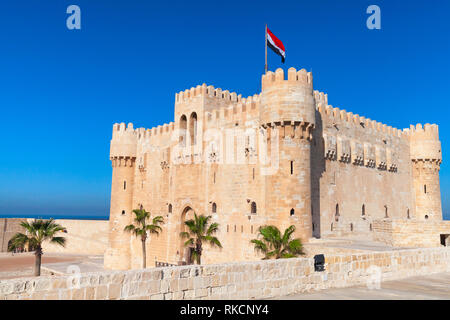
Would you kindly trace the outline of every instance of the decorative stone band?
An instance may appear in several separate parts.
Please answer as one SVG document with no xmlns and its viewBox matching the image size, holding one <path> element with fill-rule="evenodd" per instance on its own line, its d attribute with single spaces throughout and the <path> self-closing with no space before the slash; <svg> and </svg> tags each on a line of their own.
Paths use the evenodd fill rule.
<svg viewBox="0 0 450 320">
<path fill-rule="evenodd" d="M 283 138 L 287 137 L 305 139 L 311 142 L 312 138 L 312 133 L 314 129 L 314 124 L 306 122 L 296 121 L 280 121 L 278 122 L 273 122 L 262 124 L 261 123 L 261 127 L 265 129 L 270 133 L 270 129 L 275 129 L 279 130 L 279 136 Z"/>
<path fill-rule="evenodd" d="M 112 167 L 134 167 L 135 165 L 136 157 L 111 157 L 112 165 Z"/>
</svg>

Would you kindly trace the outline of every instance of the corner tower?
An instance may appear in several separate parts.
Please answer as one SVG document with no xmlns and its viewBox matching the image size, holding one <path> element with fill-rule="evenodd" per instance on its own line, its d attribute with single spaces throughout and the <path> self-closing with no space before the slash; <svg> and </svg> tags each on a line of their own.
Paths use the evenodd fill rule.
<svg viewBox="0 0 450 320">
<path fill-rule="evenodd" d="M 270 158 L 270 170 L 265 170 L 261 173 L 265 176 L 265 211 L 268 218 L 268 222 L 283 228 L 293 225 L 297 228 L 297 236 L 302 238 L 306 242 L 312 235 L 311 194 L 311 144 L 312 134 L 315 124 L 315 100 L 313 90 L 312 74 L 303 69 L 297 72 L 295 68 L 289 68 L 286 80 L 283 69 L 277 69 L 275 73 L 269 72 L 262 76 L 262 88 L 260 108 L 260 125 L 264 129 L 267 143 L 267 154 Z"/>
<path fill-rule="evenodd" d="M 124 227 L 132 222 L 132 209 L 134 178 L 134 173 L 136 158 L 137 140 L 137 136 L 131 123 L 126 127 L 124 123 L 113 125 L 113 133 L 110 148 L 110 158 L 112 162 L 113 171 L 109 225 L 109 238 L 108 247 L 105 253 L 104 260 L 104 265 L 106 269 L 125 270 L 130 268 L 130 234 L 124 232 Z"/>
<path fill-rule="evenodd" d="M 416 211 L 416 217 L 420 220 L 429 220 L 438 221 L 442 220 L 441 196 L 440 191 L 439 172 L 442 159 L 441 144 L 439 140 L 438 126 L 434 124 L 433 125 L 427 124 L 423 127 L 420 123 L 415 127 L 411 125 L 410 132 L 410 153 L 412 164 L 412 172 L 415 195 Z"/>
</svg>

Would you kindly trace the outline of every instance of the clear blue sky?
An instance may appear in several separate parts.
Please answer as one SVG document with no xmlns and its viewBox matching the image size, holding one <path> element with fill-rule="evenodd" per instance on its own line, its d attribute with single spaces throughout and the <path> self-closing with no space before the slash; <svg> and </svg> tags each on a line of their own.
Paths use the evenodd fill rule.
<svg viewBox="0 0 450 320">
<path fill-rule="evenodd" d="M 286 67 L 306 68 L 313 71 L 316 89 L 327 92 L 332 105 L 399 128 L 406 128 L 411 123 L 439 123 L 444 159 L 441 169 L 441 190 L 445 212 L 450 211 L 450 203 L 447 196 L 450 192 L 450 135 L 448 98 L 450 85 L 450 25 L 448 21 L 450 2 L 446 0 L 424 1 L 382 0 L 260 1 L 172 1 L 40 0 L 21 0 L 0 2 L 0 104 L 1 108 L 0 171 L 0 215 L 108 215 L 111 174 L 111 167 L 108 156 L 112 125 L 116 122 L 133 122 L 136 127 L 150 127 L 173 121 L 174 93 L 204 82 L 245 95 L 258 93 L 264 65 L 264 24 L 268 23 L 272 31 L 284 42 L 287 52 Z M 82 13 L 82 30 L 74 31 L 66 29 L 66 7 L 71 4 L 79 5 Z M 371 4 L 380 5 L 382 13 L 382 30 L 367 30 L 365 9 Z M 280 66 L 280 59 L 269 51 L 269 67 L 273 70 Z"/>
</svg>

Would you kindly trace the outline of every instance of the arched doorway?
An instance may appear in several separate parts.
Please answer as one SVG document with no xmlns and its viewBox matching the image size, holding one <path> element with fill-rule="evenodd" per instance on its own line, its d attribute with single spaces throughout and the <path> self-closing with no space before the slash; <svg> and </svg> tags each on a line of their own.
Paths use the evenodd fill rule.
<svg viewBox="0 0 450 320">
<path fill-rule="evenodd" d="M 180 242 L 179 249 L 177 253 L 179 257 L 179 264 L 192 264 L 191 257 L 191 250 L 194 248 L 187 247 L 183 244 L 188 240 L 180 237 Z M 188 228 L 185 224 L 185 220 L 186 221 L 193 219 L 194 219 L 194 210 L 189 206 L 188 206 L 184 208 L 180 217 L 180 223 L 179 234 L 182 232 L 188 232 Z"/>
</svg>

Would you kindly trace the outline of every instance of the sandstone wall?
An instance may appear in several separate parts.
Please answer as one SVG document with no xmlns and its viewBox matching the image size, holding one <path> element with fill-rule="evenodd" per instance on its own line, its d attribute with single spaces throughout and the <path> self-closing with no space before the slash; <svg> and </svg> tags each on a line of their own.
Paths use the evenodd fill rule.
<svg viewBox="0 0 450 320">
<path fill-rule="evenodd" d="M 377 279 L 377 273 L 383 281 L 442 272 L 450 272 L 450 248 L 427 248 L 362 254 L 326 256 L 326 272 L 314 272 L 313 259 L 303 258 L 233 263 L 213 265 L 155 268 L 144 270 L 114 271 L 86 274 L 81 274 L 79 278 L 66 276 L 30 278 L 0 281 L 0 299 L 123 299 L 163 299 L 167 300 L 186 299 L 259 299 L 283 296 L 307 291 L 367 284 Z"/>
<path fill-rule="evenodd" d="M 402 247 L 437 247 L 441 246 L 441 235 L 446 235 L 447 246 L 449 246 L 450 232 L 450 221 L 433 221 L 411 220 L 385 219 L 383 220 L 377 220 L 373 222 L 374 239 L 377 241 L 383 242 L 391 246 Z"/>
<path fill-rule="evenodd" d="M 66 238 L 66 246 L 64 247 L 44 242 L 43 247 L 44 252 L 51 253 L 83 254 L 103 255 L 108 244 L 109 222 L 100 220 L 79 220 L 57 219 L 54 221 L 67 229 L 67 233 L 61 233 L 60 235 Z"/>
<path fill-rule="evenodd" d="M 21 222 L 26 220 L 27 219 L 17 218 L 0 218 L 0 252 L 7 252 L 8 244 L 9 240 L 18 232 L 23 232 L 23 230 L 21 226 L 20 225 Z"/>
</svg>

